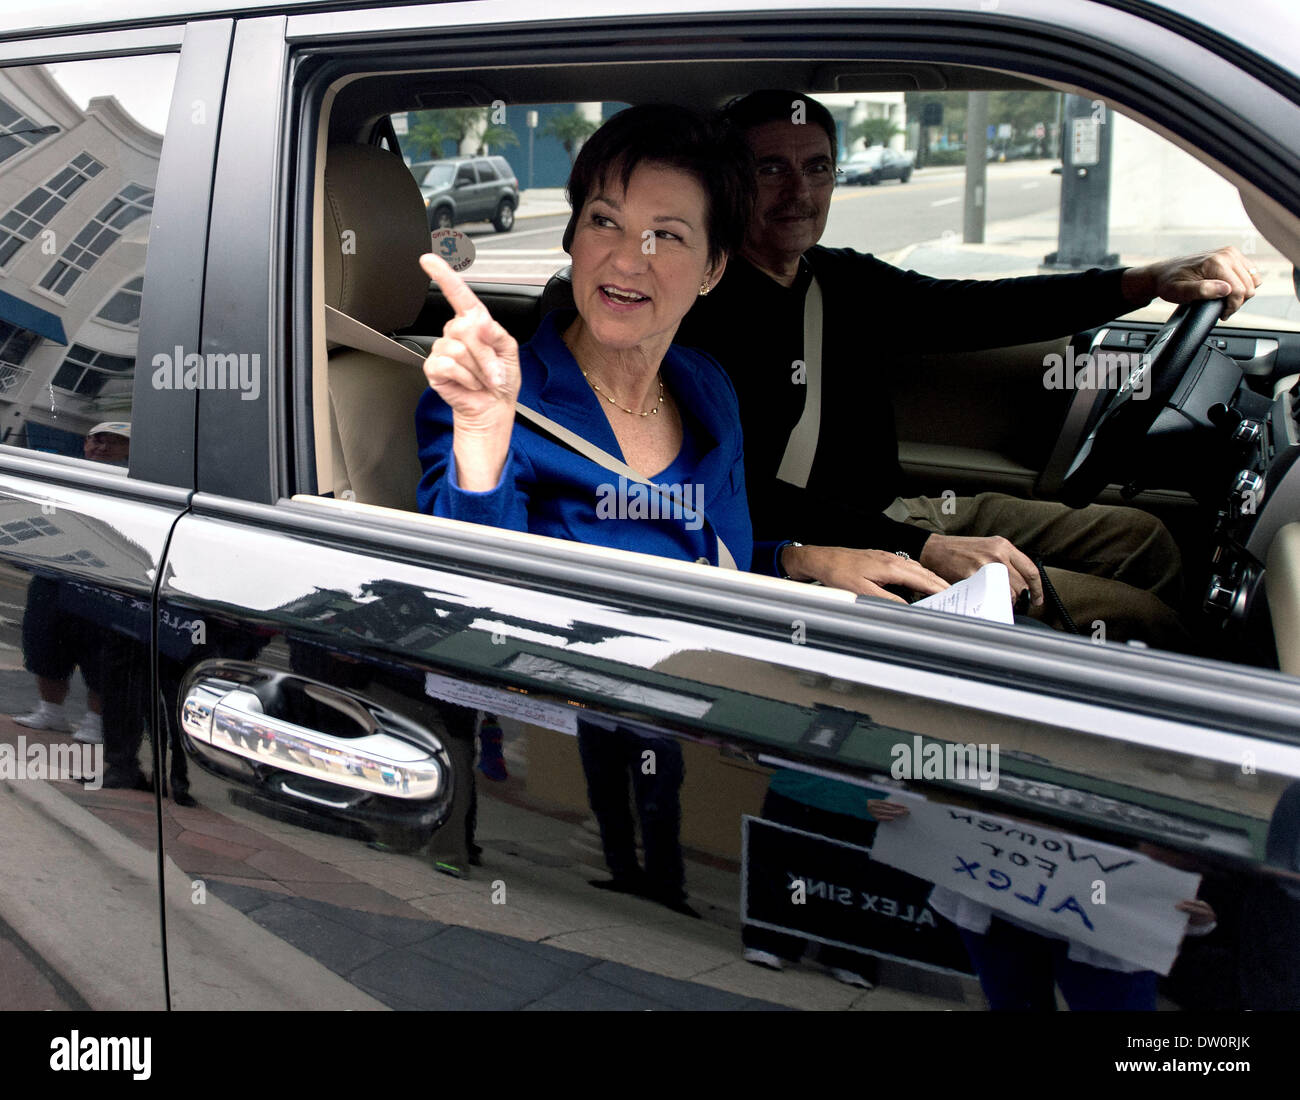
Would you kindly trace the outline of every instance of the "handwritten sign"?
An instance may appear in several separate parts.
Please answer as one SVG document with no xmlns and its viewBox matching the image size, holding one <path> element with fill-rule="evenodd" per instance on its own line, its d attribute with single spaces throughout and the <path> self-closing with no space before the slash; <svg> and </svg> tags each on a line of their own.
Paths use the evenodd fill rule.
<svg viewBox="0 0 1300 1100">
<path fill-rule="evenodd" d="M 871 857 L 944 887 L 1059 938 L 1067 939 L 1166 975 L 1177 955 L 1187 918 L 1175 905 L 1194 896 L 1201 876 L 1177 870 L 1140 854 L 1028 823 L 898 795 L 890 798 L 908 804 L 910 815 L 879 827 Z"/>
</svg>

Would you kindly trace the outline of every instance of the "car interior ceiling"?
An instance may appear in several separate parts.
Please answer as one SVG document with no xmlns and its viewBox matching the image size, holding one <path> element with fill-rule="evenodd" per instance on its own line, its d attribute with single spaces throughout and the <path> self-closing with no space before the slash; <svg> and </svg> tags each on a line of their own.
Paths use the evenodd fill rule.
<svg viewBox="0 0 1300 1100">
<path fill-rule="evenodd" d="M 758 87 L 788 87 L 817 92 L 888 91 L 1041 90 L 1049 84 L 995 71 L 959 65 L 878 63 L 856 59 L 840 61 L 724 61 L 704 66 L 695 61 L 634 64 L 557 65 L 450 72 L 383 72 L 362 76 L 341 89 L 332 106 L 328 126 L 329 144 L 375 145 L 386 135 L 391 146 L 391 115 L 396 112 L 451 107 L 485 106 L 499 100 L 511 103 L 622 102 L 633 103 L 662 101 L 665 88 L 671 88 L 673 102 L 709 110 Z M 545 288 L 502 284 L 491 288 L 493 303 L 504 307 L 499 319 L 521 343 L 531 337 L 541 316 L 565 297 L 564 276 L 552 278 Z M 1300 221 L 1246 185 L 1241 195 L 1256 226 L 1284 255 L 1300 258 Z M 430 289 L 420 315 L 408 326 L 395 328 L 416 348 L 427 347 L 450 314 L 435 287 Z M 394 506 L 391 500 L 368 501 L 357 495 L 358 502 Z M 400 466 L 409 467 L 414 450 Z M 1196 152 L 1185 142 L 1177 142 L 1190 152 Z M 1227 176 L 1221 165 L 1210 166 Z M 407 440 L 404 430 L 396 438 Z"/>
</svg>

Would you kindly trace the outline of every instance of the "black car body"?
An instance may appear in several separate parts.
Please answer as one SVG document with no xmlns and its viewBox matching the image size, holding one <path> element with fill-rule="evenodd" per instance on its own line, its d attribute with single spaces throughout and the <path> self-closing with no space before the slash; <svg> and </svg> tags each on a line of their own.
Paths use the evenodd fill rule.
<svg viewBox="0 0 1300 1100">
<path fill-rule="evenodd" d="M 1125 109 L 1230 179 L 1273 246 L 1300 261 L 1300 35 L 1218 21 L 1211 6 L 1028 0 L 997 12 L 962 0 L 713 4 L 707 12 L 632 10 L 597 17 L 566 3 L 356 4 L 122 5 L 89 27 L 72 4 L 0 16 L 1 181 L 2 329 L 7 401 L 0 452 L 0 575 L 7 588 L 5 680 L 12 710 L 35 705 L 32 654 L 47 642 L 46 680 L 91 668 L 103 707 L 103 785 L 78 786 L 68 731 L 0 726 L 34 766 L 4 786 L 0 916 L 44 981 L 10 986 L 5 1007 L 212 1008 L 823 1008 L 867 1004 L 979 1008 L 983 1002 L 951 930 L 927 915 L 925 882 L 875 879 L 859 842 L 760 817 L 773 774 L 812 776 L 857 801 L 897 790 L 898 746 L 1001 745 L 1001 783 L 919 771 L 906 786 L 1000 831 L 1006 818 L 1198 873 L 1219 927 L 1184 950 L 1161 991 L 1181 1008 L 1300 1008 L 1300 524 L 1298 391 L 1273 385 L 1300 368 L 1300 337 L 1286 330 L 1234 328 L 1242 347 L 1205 350 L 1197 368 L 1242 433 L 1225 442 L 1200 409 L 1169 412 L 1190 441 L 1149 480 L 1139 506 L 1170 504 L 1163 481 L 1196 466 L 1212 490 L 1177 497 L 1199 535 L 1194 564 L 1217 584 L 1205 624 L 1219 655 L 1195 658 L 867 602 L 837 592 L 418 515 L 412 411 L 424 378 L 326 338 L 325 300 L 425 347 L 450 313 L 432 288 L 402 317 L 397 282 L 421 248 L 346 162 L 401 166 L 390 114 L 444 105 L 670 99 L 711 107 L 750 87 L 946 86 L 1063 86 Z M 1037 468 L 1000 457 L 1001 442 L 960 433 L 1011 403 L 1013 348 L 977 376 L 960 357 L 905 378 L 899 417 L 957 426 L 946 438 L 905 437 L 904 463 L 935 487 L 1058 485 L 1098 409 L 1081 394 L 1053 395 L 1042 420 L 1016 418 L 1008 446 L 1042 442 Z M 586 884 L 604 871 L 583 770 L 618 740 L 638 748 L 638 774 L 676 774 L 690 899 L 704 920 Z M 821 972 L 776 974 L 741 961 L 741 920 L 826 948 L 885 956 L 882 989 L 870 994 Z M 522 341 L 539 323 L 542 287 L 475 282 L 483 302 Z M 80 439 L 103 420 L 131 421 L 129 468 L 79 458 Z M 158 80 L 157 57 L 173 90 L 154 126 L 101 97 Z M 836 875 L 893 908 L 844 926 Z M 1131 320 L 1084 338 L 1148 342 L 1159 325 Z M 1245 511 L 1239 470 L 1270 487 Z M 341 261 L 367 276 L 338 299 Z M 57 778 L 33 774 L 59 752 L 68 768 Z M 785 904 L 801 882 L 812 908 Z M 793 845 L 759 860 L 759 844 Z"/>
<path fill-rule="evenodd" d="M 914 170 L 914 162 L 912 154 L 884 146 L 875 146 L 853 154 L 840 166 L 838 180 L 845 185 L 875 185 L 885 180 L 897 179 L 902 183 L 908 182 Z"/>
</svg>

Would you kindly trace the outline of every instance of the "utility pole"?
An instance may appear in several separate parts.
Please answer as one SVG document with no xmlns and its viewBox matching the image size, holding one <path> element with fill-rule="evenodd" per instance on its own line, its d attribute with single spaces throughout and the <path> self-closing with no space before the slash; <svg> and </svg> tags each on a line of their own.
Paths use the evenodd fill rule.
<svg viewBox="0 0 1300 1100">
<path fill-rule="evenodd" d="M 983 243 L 985 239 L 988 107 L 988 92 L 974 91 L 969 93 L 966 117 L 966 157 L 963 243 Z"/>
<path fill-rule="evenodd" d="M 1118 255 L 1108 251 L 1109 203 L 1111 172 L 1111 130 L 1109 110 L 1103 101 L 1070 94 L 1065 97 L 1058 249 L 1044 258 L 1043 267 L 1050 270 L 1077 270 L 1096 266 L 1111 267 L 1118 265 Z"/>
</svg>

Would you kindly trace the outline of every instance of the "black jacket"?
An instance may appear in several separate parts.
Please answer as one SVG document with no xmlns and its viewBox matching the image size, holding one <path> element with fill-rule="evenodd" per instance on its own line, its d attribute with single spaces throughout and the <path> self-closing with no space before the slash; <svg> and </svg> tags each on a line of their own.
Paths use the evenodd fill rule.
<svg viewBox="0 0 1300 1100">
<path fill-rule="evenodd" d="M 1131 311 L 1120 290 L 1121 269 L 997 280 L 933 279 L 855 251 L 817 246 L 806 252 L 795 284 L 788 289 L 740 257 L 733 257 L 722 280 L 686 317 L 674 341 L 714 355 L 731 377 L 739 398 L 744 435 L 746 475 L 756 539 L 794 538 L 810 544 L 860 546 L 919 554 L 928 532 L 890 520 L 882 514 L 903 487 L 888 375 L 899 362 L 923 353 L 1011 346 L 1069 335 Z M 803 303 L 812 272 L 816 272 L 823 299 L 822 413 L 818 447 L 806 491 L 775 478 L 790 434 L 803 412 L 807 386 L 793 383 L 794 363 L 803 358 Z"/>
</svg>

